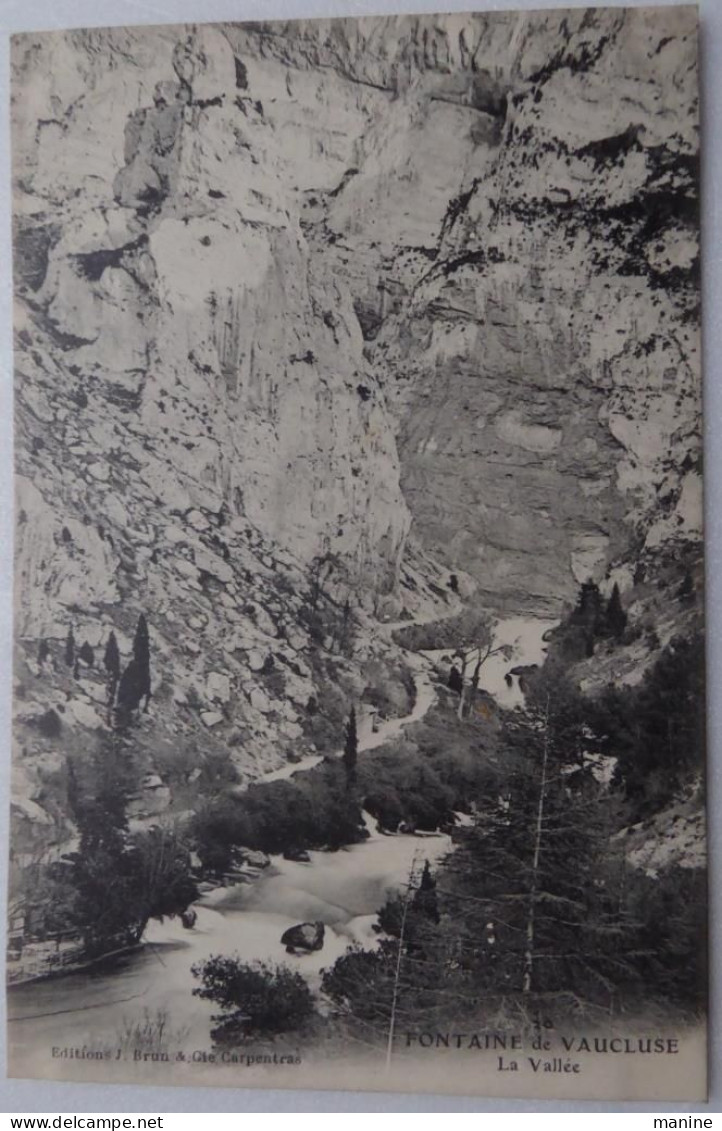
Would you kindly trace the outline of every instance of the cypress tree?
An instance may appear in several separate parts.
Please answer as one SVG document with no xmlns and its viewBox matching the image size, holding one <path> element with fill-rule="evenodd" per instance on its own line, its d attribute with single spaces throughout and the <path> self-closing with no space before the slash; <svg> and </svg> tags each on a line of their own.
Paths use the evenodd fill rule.
<svg viewBox="0 0 722 1131">
<path fill-rule="evenodd" d="M 627 615 L 623 609 L 618 584 L 615 582 L 606 610 L 606 619 L 609 632 L 617 640 L 621 639 L 624 633 L 627 622 Z"/>
<path fill-rule="evenodd" d="M 75 663 L 75 640 L 72 627 L 72 625 L 68 631 L 65 644 L 65 661 L 68 667 L 73 667 Z"/>
<path fill-rule="evenodd" d="M 432 875 L 428 859 L 426 860 L 423 869 L 419 885 L 413 899 L 413 909 L 432 921 L 438 924 L 440 920 L 436 890 L 436 883 Z"/>
<path fill-rule="evenodd" d="M 120 674 L 120 655 L 116 637 L 114 631 L 111 630 L 105 650 L 104 657 L 104 665 L 108 674 L 109 680 L 117 684 Z"/>
<path fill-rule="evenodd" d="M 605 612 L 601 594 L 598 585 L 590 579 L 581 585 L 577 605 L 571 617 L 572 623 L 579 625 L 582 631 L 587 657 L 591 657 L 594 653 L 595 638 L 603 634 L 605 622 Z"/>
<path fill-rule="evenodd" d="M 119 727 L 124 728 L 130 723 L 130 713 L 138 708 L 144 697 L 146 710 L 151 694 L 150 676 L 150 660 L 148 627 L 146 617 L 142 613 L 139 618 L 133 645 L 133 657 L 124 671 L 118 684 L 116 719 Z"/>
<path fill-rule="evenodd" d="M 346 772 L 348 782 L 351 783 L 355 778 L 358 753 L 358 741 L 357 726 L 355 708 L 352 707 L 346 724 L 345 733 L 345 740 L 343 756 L 343 760 Z"/>
<path fill-rule="evenodd" d="M 140 697 L 145 697 L 145 704 L 147 708 L 151 693 L 150 674 L 150 658 L 148 625 L 145 615 L 140 613 L 133 645 L 134 659 L 137 665 Z"/>
</svg>

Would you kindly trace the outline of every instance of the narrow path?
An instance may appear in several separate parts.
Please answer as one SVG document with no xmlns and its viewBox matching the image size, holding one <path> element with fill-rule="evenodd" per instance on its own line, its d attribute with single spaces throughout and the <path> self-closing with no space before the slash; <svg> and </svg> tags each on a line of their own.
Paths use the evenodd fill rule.
<svg viewBox="0 0 722 1131">
<path fill-rule="evenodd" d="M 398 737 L 407 726 L 422 719 L 435 701 L 435 693 L 430 676 L 432 664 L 431 660 L 419 654 L 404 650 L 407 664 L 412 669 L 415 688 L 415 700 L 413 709 L 405 716 L 385 719 L 379 722 L 374 732 L 370 713 L 359 713 L 358 728 L 358 746 L 359 752 L 375 749 Z M 294 763 L 289 763 L 260 777 L 254 781 L 236 789 L 236 793 L 246 792 L 249 785 L 290 779 L 299 773 L 305 772 L 320 764 L 328 756 L 324 754 L 312 754 Z M 393 632 L 398 629 L 441 621 L 457 615 L 461 608 L 460 603 L 443 615 L 436 611 L 424 613 L 415 618 L 393 622 L 378 622 L 373 629 L 391 641 Z M 342 757 L 343 749 L 334 752 L 335 757 Z"/>
</svg>

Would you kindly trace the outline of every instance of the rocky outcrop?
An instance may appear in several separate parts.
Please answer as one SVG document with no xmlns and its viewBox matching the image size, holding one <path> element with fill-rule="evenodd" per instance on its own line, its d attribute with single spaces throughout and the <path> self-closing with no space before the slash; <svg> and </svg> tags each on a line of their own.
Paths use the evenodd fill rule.
<svg viewBox="0 0 722 1131">
<path fill-rule="evenodd" d="M 188 514 L 195 507 L 227 512 L 306 563 L 328 552 L 341 557 L 352 575 L 392 588 L 409 518 L 399 489 L 399 470 L 392 426 L 375 397 L 361 398 L 356 387 L 375 388 L 376 380 L 362 356 L 362 340 L 348 291 L 320 272 L 299 227 L 300 202 L 287 168 L 292 158 L 264 115 L 258 97 L 238 88 L 234 51 L 223 29 L 202 28 L 21 38 L 16 49 L 18 207 L 29 232 L 50 212 L 61 234 L 47 249 L 44 279 L 18 280 L 27 340 L 19 376 L 20 401 L 30 411 L 41 398 L 44 422 L 59 425 L 57 439 L 82 487 L 88 487 L 88 507 L 122 525 L 129 501 L 138 494 L 153 498 L 166 514 Z M 38 99 L 52 105 L 61 127 L 37 126 Z M 52 391 L 72 394 L 69 417 L 59 419 Z M 84 168 L 64 157 L 84 146 L 89 152 Z M 43 493 L 44 477 L 32 468 L 31 482 Z M 119 469 L 108 465 L 114 451 L 124 452 Z M 52 78 L 44 91 L 38 76 L 47 69 Z M 151 42 L 157 53 L 152 65 L 146 53 Z M 38 507 L 28 510 L 33 526 Z"/>
<path fill-rule="evenodd" d="M 636 10 L 498 15 L 490 29 L 485 18 L 454 18 L 454 29 L 475 45 L 474 62 L 457 57 L 457 93 L 440 89 L 447 79 L 424 73 L 413 103 L 394 112 L 410 114 L 412 145 L 400 154 L 379 148 L 333 202 L 328 222 L 341 242 L 368 230 L 366 270 L 377 281 L 377 316 L 366 352 L 387 379 L 388 396 L 398 417 L 402 488 L 424 542 L 452 568 L 460 566 L 475 577 L 491 606 L 555 609 L 586 577 L 603 578 L 610 562 L 667 542 L 695 540 L 700 535 L 696 56 L 694 14 L 678 8 L 663 15 Z M 404 195 L 403 221 L 394 228 L 384 205 L 394 191 Z M 423 59 L 450 58 L 451 27 L 446 42 Z"/>
</svg>

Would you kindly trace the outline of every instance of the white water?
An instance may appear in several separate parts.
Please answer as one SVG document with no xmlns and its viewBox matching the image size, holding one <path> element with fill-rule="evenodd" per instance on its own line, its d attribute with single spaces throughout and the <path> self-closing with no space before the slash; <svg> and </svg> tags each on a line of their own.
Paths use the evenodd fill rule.
<svg viewBox="0 0 722 1131">
<path fill-rule="evenodd" d="M 207 1047 L 212 1006 L 190 995 L 195 982 L 190 972 L 191 965 L 213 954 L 238 953 L 242 958 L 284 962 L 300 970 L 315 988 L 319 985 L 321 968 L 331 966 L 351 942 L 372 948 L 378 941 L 372 925 L 387 895 L 405 883 L 413 863 L 420 867 L 427 858 L 432 864 L 450 850 L 448 836 L 384 836 L 376 832 L 368 817 L 369 840 L 336 852 L 310 852 L 310 863 L 296 863 L 276 857 L 255 882 L 212 891 L 197 904 L 198 920 L 193 930 L 186 930 L 175 920 L 148 926 L 145 947 L 92 971 L 13 988 L 8 1001 L 13 1043 L 17 1049 L 59 1046 L 117 1046 L 124 1020 L 141 1020 L 144 1012 L 166 1011 L 171 1030 L 184 1029 L 183 1041 L 199 1048 Z M 551 623 L 513 618 L 497 625 L 495 642 L 515 644 L 513 660 L 493 658 L 483 667 L 481 685 L 509 706 L 517 705 L 519 688 L 508 688 L 503 677 L 511 666 L 541 662 L 543 655 L 542 636 Z M 374 734 L 369 717 L 360 719 L 359 750 L 373 749 L 401 733 L 404 727 L 422 718 L 435 699 L 428 658 L 409 653 L 417 690 L 414 708 L 407 717 L 383 721 Z M 327 926 L 323 950 L 306 956 L 289 956 L 279 941 L 286 928 L 307 920 L 320 920 Z M 321 761 L 316 756 L 265 776 L 266 781 L 288 778 Z"/>
<path fill-rule="evenodd" d="M 189 970 L 193 964 L 215 954 L 238 954 L 244 959 L 283 962 L 303 973 L 313 988 L 319 988 L 321 968 L 331 966 L 352 942 L 371 949 L 379 940 L 372 928 L 379 907 L 408 877 L 413 863 L 420 869 L 427 858 L 433 864 L 450 849 L 449 836 L 382 836 L 374 831 L 368 841 L 337 852 L 310 852 L 311 863 L 295 863 L 276 857 L 256 882 L 215 890 L 197 904 L 198 921 L 192 930 L 185 930 L 177 919 L 149 925 L 146 935 L 147 946 L 97 970 L 14 988 L 8 1002 L 14 1045 L 31 1049 L 51 1045 L 69 1046 L 116 1047 L 125 1019 L 140 1022 L 145 1011 L 167 1013 L 171 1031 L 184 1030 L 184 1043 L 200 1048 L 207 1047 L 212 1006 L 190 995 L 195 982 Z M 326 926 L 323 950 L 302 957 L 287 954 L 279 939 L 287 928 L 307 920 L 321 920 Z"/>
</svg>

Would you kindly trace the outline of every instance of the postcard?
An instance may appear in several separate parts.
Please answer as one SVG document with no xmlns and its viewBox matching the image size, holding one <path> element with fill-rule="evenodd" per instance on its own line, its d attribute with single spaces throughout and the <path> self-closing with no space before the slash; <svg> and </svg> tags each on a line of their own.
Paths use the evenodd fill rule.
<svg viewBox="0 0 722 1131">
<path fill-rule="evenodd" d="M 684 5 L 85 29 L 16 35 L 12 44 L 16 457 L 15 686 L 8 971 L 10 1074 L 99 1082 L 402 1090 L 533 1098 L 699 1100 L 706 1096 L 706 920 L 697 8 Z"/>
</svg>

